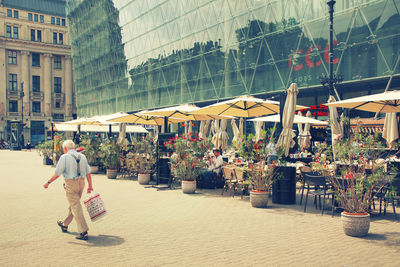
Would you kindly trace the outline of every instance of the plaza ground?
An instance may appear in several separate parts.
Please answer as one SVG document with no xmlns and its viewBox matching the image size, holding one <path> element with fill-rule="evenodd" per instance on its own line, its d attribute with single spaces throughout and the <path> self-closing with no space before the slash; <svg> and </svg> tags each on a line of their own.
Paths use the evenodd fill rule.
<svg viewBox="0 0 400 267">
<path fill-rule="evenodd" d="M 159 190 L 139 185 L 136 180 L 122 179 L 110 180 L 104 175 L 93 175 L 94 191 L 100 193 L 109 212 L 102 220 L 93 223 L 88 219 L 90 240 L 86 241 L 75 240 L 77 233 L 75 222 L 70 225 L 70 233 L 62 233 L 55 222 L 66 215 L 68 206 L 62 186 L 63 182 L 61 177 L 46 190 L 42 186 L 53 175 L 54 167 L 42 165 L 42 160 L 36 152 L 0 150 L 0 266 L 278 266 L 400 266 L 400 222 L 395 221 L 390 207 L 387 216 L 373 216 L 370 231 L 366 238 L 355 238 L 344 235 L 338 213 L 333 217 L 328 214 L 322 215 L 310 203 L 306 214 L 299 205 L 279 205 L 271 203 L 268 209 L 256 209 L 251 207 L 248 198 L 220 196 L 220 190 L 199 190 L 195 195 L 185 195 L 179 190 Z"/>
</svg>

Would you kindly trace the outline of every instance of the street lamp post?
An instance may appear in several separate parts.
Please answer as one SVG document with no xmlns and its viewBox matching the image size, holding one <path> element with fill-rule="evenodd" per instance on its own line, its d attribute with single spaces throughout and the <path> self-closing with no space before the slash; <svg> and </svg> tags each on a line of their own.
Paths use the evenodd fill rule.
<svg viewBox="0 0 400 267">
<path fill-rule="evenodd" d="M 20 145 L 22 149 L 24 146 L 24 132 L 23 134 L 24 128 L 24 122 L 23 115 L 24 117 L 23 99 L 25 95 L 24 93 L 24 89 L 23 87 L 24 83 L 22 81 L 21 84 L 21 89 L 20 93 L 21 101 L 21 113 L 20 136 Z"/>
</svg>

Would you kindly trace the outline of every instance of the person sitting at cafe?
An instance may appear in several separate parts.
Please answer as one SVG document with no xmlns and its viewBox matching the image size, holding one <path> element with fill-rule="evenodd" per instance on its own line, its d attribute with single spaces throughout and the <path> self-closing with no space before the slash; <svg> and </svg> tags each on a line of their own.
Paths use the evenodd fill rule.
<svg viewBox="0 0 400 267">
<path fill-rule="evenodd" d="M 213 149 L 213 151 L 214 157 L 210 157 L 208 162 L 209 166 L 208 169 L 200 174 L 201 180 L 202 188 L 206 188 L 213 189 L 220 186 L 217 180 L 219 175 L 222 172 L 223 160 L 221 153 L 219 149 Z"/>
</svg>

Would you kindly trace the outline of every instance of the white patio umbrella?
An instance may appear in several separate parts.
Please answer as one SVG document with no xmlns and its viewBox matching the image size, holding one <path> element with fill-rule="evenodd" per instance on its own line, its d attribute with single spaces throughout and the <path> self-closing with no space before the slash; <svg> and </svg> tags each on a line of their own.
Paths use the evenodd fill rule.
<svg viewBox="0 0 400 267">
<path fill-rule="evenodd" d="M 121 144 L 125 142 L 126 140 L 126 123 L 120 123 L 119 128 L 119 134 L 117 142 Z"/>
<path fill-rule="evenodd" d="M 214 147 L 218 148 L 220 145 L 218 136 L 219 130 L 220 132 L 219 120 L 214 120 L 211 127 L 212 141 L 212 142 L 214 145 Z"/>
<path fill-rule="evenodd" d="M 296 83 L 292 83 L 287 91 L 287 97 L 285 103 L 284 110 L 282 116 L 282 131 L 277 143 L 277 147 L 283 147 L 285 150 L 285 156 L 289 156 L 289 148 L 294 146 L 296 142 L 292 139 L 296 136 L 295 135 L 292 130 L 294 117 L 296 109 L 297 96 L 298 92 L 298 88 Z"/>
<path fill-rule="evenodd" d="M 309 148 L 311 145 L 311 135 L 310 131 L 311 123 L 305 123 L 305 125 L 303 131 L 303 136 L 304 136 L 302 140 L 302 147 L 305 149 Z M 306 118 L 311 119 L 311 112 L 309 109 L 306 114 Z M 323 122 L 323 123 L 328 124 L 327 122 Z"/>
<path fill-rule="evenodd" d="M 389 148 L 392 148 L 393 144 L 393 142 L 399 138 L 398 125 L 397 114 L 395 113 L 386 113 L 386 118 L 385 116 L 383 131 L 382 136 L 386 141 L 388 145 Z"/>
<path fill-rule="evenodd" d="M 244 120 L 245 119 L 241 118 L 239 120 L 239 135 L 240 133 L 239 137 L 241 138 L 243 136 L 244 132 Z"/>
<path fill-rule="evenodd" d="M 400 112 L 400 91 L 388 91 L 383 93 L 353 98 L 340 101 L 333 102 L 329 102 L 325 105 L 332 107 L 340 107 L 345 108 L 356 109 L 373 112 L 387 113 L 390 112 Z"/>
<path fill-rule="evenodd" d="M 130 123 L 148 125 L 158 125 L 156 126 L 164 125 L 164 117 L 153 115 L 148 115 L 141 113 L 147 111 L 141 111 L 143 112 L 139 112 L 132 114 L 126 114 L 125 116 L 121 116 L 121 117 L 108 120 L 108 121 L 113 122 L 126 123 Z M 184 120 L 176 118 L 170 117 L 168 119 L 168 123 L 174 123 L 183 122 Z"/>
</svg>

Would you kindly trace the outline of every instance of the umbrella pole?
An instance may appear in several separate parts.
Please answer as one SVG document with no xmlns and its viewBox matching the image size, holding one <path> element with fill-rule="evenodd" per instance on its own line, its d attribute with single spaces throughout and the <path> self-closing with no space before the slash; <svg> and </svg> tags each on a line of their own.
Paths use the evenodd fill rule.
<svg viewBox="0 0 400 267">
<path fill-rule="evenodd" d="M 168 118 L 166 117 L 164 117 L 164 133 L 168 133 L 169 132 L 168 129 Z"/>
<path fill-rule="evenodd" d="M 109 124 L 109 137 L 111 140 L 112 132 L 112 126 L 113 125 Z"/>
</svg>

